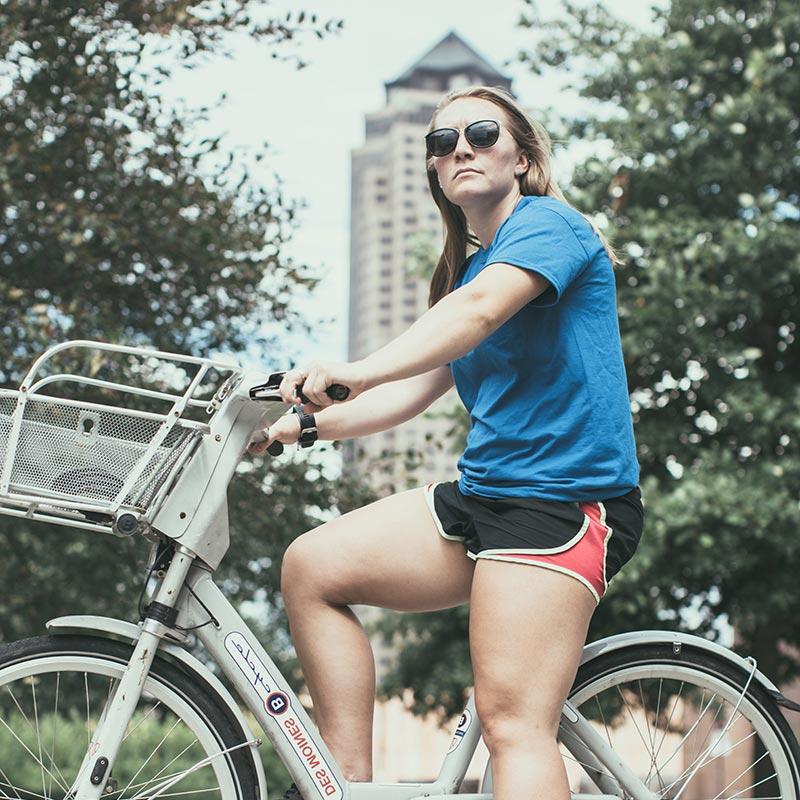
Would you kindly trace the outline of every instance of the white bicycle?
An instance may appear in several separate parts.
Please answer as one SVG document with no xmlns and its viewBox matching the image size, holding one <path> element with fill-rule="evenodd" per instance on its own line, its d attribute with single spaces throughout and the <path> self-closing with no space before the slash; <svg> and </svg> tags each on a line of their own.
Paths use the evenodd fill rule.
<svg viewBox="0 0 800 800">
<path fill-rule="evenodd" d="M 266 734 L 306 800 L 421 800 L 428 797 L 455 799 L 481 734 L 472 700 L 463 711 L 435 782 L 386 785 L 348 782 L 282 674 L 212 579 L 229 545 L 226 489 L 255 429 L 268 425 L 287 410 L 276 390 L 279 376 L 247 372 L 214 361 L 140 349 L 78 340 L 53 347 L 36 361 L 18 390 L 0 390 L 0 513 L 122 536 L 140 535 L 151 541 L 153 550 L 146 586 L 153 586 L 141 623 L 91 616 L 62 617 L 48 622 L 49 634 L 0 646 L 0 797 L 18 800 L 177 797 L 266 800 L 267 781 L 259 754 L 261 741 L 242 705 Z M 568 769 L 580 787 L 574 797 L 586 800 L 764 797 L 798 799 L 798 744 L 779 707 L 796 709 L 756 667 L 755 662 L 701 638 L 672 632 L 648 631 L 614 636 L 588 645 L 561 721 L 560 738 Z M 185 648 L 194 636 L 239 696 L 237 703 L 215 673 Z M 116 358 L 124 363 L 122 374 L 137 376 L 137 384 L 92 376 Z M 458 796 L 470 800 L 491 799 L 491 763 L 478 794 Z M 161 410 L 131 410 L 132 400 Z M 84 390 L 93 399 L 75 399 Z"/>
</svg>

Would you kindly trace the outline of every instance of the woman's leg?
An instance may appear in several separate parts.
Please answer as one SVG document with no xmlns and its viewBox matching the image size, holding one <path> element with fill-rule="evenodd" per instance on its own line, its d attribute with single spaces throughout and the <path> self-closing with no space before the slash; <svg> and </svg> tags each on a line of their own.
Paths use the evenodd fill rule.
<svg viewBox="0 0 800 800">
<path fill-rule="evenodd" d="M 372 729 L 375 693 L 375 665 L 367 635 L 348 605 L 365 604 L 406 611 L 425 611 L 451 607 L 468 601 L 474 565 L 460 544 L 443 539 L 438 533 L 421 488 L 386 498 L 333 520 L 297 538 L 286 551 L 283 562 L 281 586 L 294 642 L 314 704 L 314 717 L 322 735 L 349 780 L 372 780 Z"/>
<path fill-rule="evenodd" d="M 475 679 L 475 698 L 484 738 L 492 758 L 494 793 L 496 800 L 569 800 L 569 790 L 566 773 L 556 740 L 560 712 L 576 673 L 589 622 L 595 607 L 595 599 L 587 588 L 577 580 L 559 572 L 532 565 L 478 559 L 472 586 L 470 617 L 470 643 Z"/>
</svg>

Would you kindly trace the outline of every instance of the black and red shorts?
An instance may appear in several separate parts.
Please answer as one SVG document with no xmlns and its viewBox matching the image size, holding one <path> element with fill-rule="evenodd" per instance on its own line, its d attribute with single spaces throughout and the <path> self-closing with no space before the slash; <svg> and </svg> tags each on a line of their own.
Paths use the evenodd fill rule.
<svg viewBox="0 0 800 800">
<path fill-rule="evenodd" d="M 560 502 L 521 497 L 507 498 L 490 498 L 463 494 L 455 482 L 428 484 L 425 495 L 439 532 L 444 538 L 462 542 L 469 557 L 525 563 L 556 570 L 574 577 L 586 586 L 598 602 L 604 594 L 611 579 L 633 555 L 641 537 L 644 516 L 640 490 L 636 488 L 622 496 L 603 500 L 579 502 Z"/>
</svg>

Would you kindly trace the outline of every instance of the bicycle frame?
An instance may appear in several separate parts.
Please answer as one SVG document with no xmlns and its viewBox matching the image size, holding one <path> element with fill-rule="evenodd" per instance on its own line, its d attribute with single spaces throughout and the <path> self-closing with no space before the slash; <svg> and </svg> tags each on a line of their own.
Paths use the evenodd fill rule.
<svg viewBox="0 0 800 800">
<path fill-rule="evenodd" d="M 177 553 L 160 589 L 174 593 L 175 579 L 185 580 L 176 607 L 180 627 L 198 627 L 195 634 L 259 723 L 306 800 L 419 800 L 431 796 L 452 799 L 491 800 L 492 794 L 456 795 L 480 740 L 480 724 L 472 697 L 466 704 L 435 782 L 425 783 L 384 784 L 347 781 L 293 690 L 253 633 L 213 581 L 211 571 L 204 565 L 190 564 L 186 553 Z M 76 783 L 76 800 L 101 796 L 100 785 L 90 783 L 94 756 L 107 758 L 112 767 L 112 748 L 117 745 L 139 696 L 136 687 L 140 687 L 155 654 L 151 635 L 160 643 L 151 619 L 145 621 L 128 668 L 94 737 L 87 758 Z M 588 770 L 605 795 L 585 796 L 594 800 L 620 798 L 622 789 L 635 800 L 654 800 L 654 796 L 575 709 L 567 703 L 562 716 L 561 741 Z M 50 627 L 75 629 L 77 622 L 65 617 Z M 121 704 L 124 697 L 131 710 Z M 581 800 L 582 795 L 573 795 L 573 800 Z M 245 744 L 258 744 L 254 738 Z M 231 706 L 234 700 L 224 698 Z"/>
</svg>

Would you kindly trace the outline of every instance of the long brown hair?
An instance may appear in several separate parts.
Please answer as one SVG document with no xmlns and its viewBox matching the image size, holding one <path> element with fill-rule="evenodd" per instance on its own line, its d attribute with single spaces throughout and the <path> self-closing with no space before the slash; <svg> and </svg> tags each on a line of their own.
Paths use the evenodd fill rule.
<svg viewBox="0 0 800 800">
<path fill-rule="evenodd" d="M 428 130 L 434 130 L 436 118 L 440 111 L 455 100 L 462 98 L 479 98 L 493 103 L 505 111 L 508 131 L 529 159 L 529 168 L 519 179 L 521 195 L 550 196 L 567 203 L 563 193 L 551 176 L 552 145 L 550 137 L 542 125 L 528 117 L 510 93 L 500 88 L 484 86 L 475 86 L 449 92 L 436 107 Z M 430 156 L 427 161 L 427 175 L 431 193 L 441 215 L 445 228 L 445 240 L 444 247 L 431 279 L 429 295 L 429 306 L 433 305 L 453 288 L 466 259 L 468 246 L 478 247 L 480 243 L 469 229 L 465 215 L 461 208 L 447 199 L 440 185 L 433 164 L 433 160 Z M 613 264 L 617 265 L 623 262 L 593 221 L 586 217 L 600 238 Z"/>
</svg>

